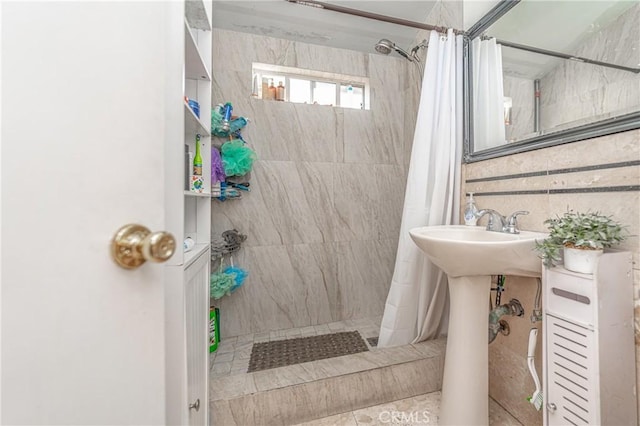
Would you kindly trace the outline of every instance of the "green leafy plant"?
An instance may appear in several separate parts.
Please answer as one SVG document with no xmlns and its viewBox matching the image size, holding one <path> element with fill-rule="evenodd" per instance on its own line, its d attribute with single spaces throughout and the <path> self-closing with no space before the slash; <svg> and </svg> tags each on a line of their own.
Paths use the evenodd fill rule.
<svg viewBox="0 0 640 426">
<path fill-rule="evenodd" d="M 605 216 L 595 212 L 580 213 L 568 212 L 563 215 L 544 221 L 550 232 L 546 240 L 536 241 L 535 250 L 539 253 L 539 257 L 544 261 L 545 266 L 550 267 L 560 260 L 560 249 L 565 247 L 588 250 L 597 250 L 607 248 L 619 243 L 627 237 L 623 235 L 624 227 L 609 216 Z"/>
</svg>

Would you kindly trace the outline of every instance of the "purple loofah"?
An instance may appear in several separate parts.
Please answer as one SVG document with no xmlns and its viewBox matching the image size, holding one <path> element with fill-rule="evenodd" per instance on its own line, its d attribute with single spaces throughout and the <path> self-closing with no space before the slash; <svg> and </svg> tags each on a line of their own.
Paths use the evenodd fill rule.
<svg viewBox="0 0 640 426">
<path fill-rule="evenodd" d="M 218 182 L 224 182 L 226 178 L 226 174 L 225 174 L 220 153 L 216 148 L 211 150 L 212 155 L 211 156 L 211 165 L 212 163 L 211 172 L 211 183 L 214 184 Z"/>
</svg>

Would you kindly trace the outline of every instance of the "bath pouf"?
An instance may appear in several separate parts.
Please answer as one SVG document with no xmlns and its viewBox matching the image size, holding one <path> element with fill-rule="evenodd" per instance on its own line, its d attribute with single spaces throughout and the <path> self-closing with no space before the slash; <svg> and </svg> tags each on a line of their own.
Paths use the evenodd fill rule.
<svg viewBox="0 0 640 426">
<path fill-rule="evenodd" d="M 239 287 L 243 285 L 248 273 L 247 271 L 241 268 L 233 266 L 228 266 L 224 271 L 225 273 L 230 274 L 235 274 L 235 281 L 234 285 L 230 289 L 230 294 L 236 291 Z"/>
<path fill-rule="evenodd" d="M 211 274 L 210 281 L 210 296 L 215 299 L 219 299 L 225 295 L 230 294 L 232 288 L 236 283 L 235 279 L 236 275 L 223 272 L 219 272 Z"/>
<path fill-rule="evenodd" d="M 228 176 L 243 175 L 250 171 L 253 163 L 257 157 L 254 151 L 249 148 L 242 140 L 235 139 L 223 144 L 221 148 L 222 160 L 225 173 Z"/>
<path fill-rule="evenodd" d="M 220 182 L 224 182 L 226 178 L 224 171 L 224 169 L 221 158 L 220 153 L 216 148 L 212 148 L 211 153 L 211 183 L 214 184 Z"/>
</svg>

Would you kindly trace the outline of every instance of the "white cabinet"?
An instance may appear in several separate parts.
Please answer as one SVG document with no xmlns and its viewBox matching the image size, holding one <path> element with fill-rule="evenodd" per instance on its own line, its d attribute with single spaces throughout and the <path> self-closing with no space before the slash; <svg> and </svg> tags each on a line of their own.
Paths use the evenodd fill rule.
<svg viewBox="0 0 640 426">
<path fill-rule="evenodd" d="M 637 425 L 633 296 L 631 255 L 627 252 L 615 252 L 602 255 L 593 275 L 572 272 L 558 266 L 543 271 L 544 297 L 544 349 L 543 353 L 544 425 Z"/>
<path fill-rule="evenodd" d="M 185 270 L 185 315 L 187 358 L 187 400 L 189 404 L 189 425 L 208 425 L 208 359 L 209 291 L 210 259 L 209 252 L 205 251 Z"/>
<path fill-rule="evenodd" d="M 173 4 L 180 9 L 180 25 L 175 25 L 175 39 L 181 41 L 174 46 L 180 53 L 174 66 L 182 68 L 182 81 L 166 83 L 174 86 L 172 96 L 166 100 L 175 110 L 175 118 L 180 125 L 175 133 L 175 146 L 171 154 L 180 165 L 178 173 L 166 177 L 165 184 L 173 189 L 178 196 L 171 199 L 172 208 L 167 211 L 167 221 L 182 232 L 175 234 L 179 247 L 188 236 L 195 241 L 195 246 L 188 252 L 178 251 L 170 261 L 166 290 L 165 303 L 168 318 L 175 319 L 166 324 L 166 339 L 167 424 L 194 425 L 208 425 L 208 349 L 211 197 L 210 193 L 211 153 L 210 121 L 211 101 L 211 59 L 212 33 L 211 29 L 212 3 L 199 0 L 187 0 Z M 192 164 L 185 164 L 185 144 L 195 156 L 197 142 L 201 145 L 203 192 L 194 192 L 187 188 L 187 176 L 191 174 Z M 199 105 L 199 117 L 188 104 L 186 98 L 197 101 Z M 184 342 L 180 346 L 174 342 Z"/>
</svg>

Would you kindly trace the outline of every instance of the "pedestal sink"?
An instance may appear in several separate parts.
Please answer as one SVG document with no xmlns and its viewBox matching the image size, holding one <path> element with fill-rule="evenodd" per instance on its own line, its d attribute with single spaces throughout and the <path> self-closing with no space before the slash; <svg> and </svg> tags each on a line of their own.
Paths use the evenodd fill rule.
<svg viewBox="0 0 640 426">
<path fill-rule="evenodd" d="M 413 240 L 432 262 L 448 275 L 450 298 L 449 327 L 445 361 L 439 424 L 457 426 L 488 425 L 488 333 L 489 297 L 491 285 L 491 275 L 513 275 L 531 277 L 541 277 L 541 261 L 533 250 L 536 239 L 543 240 L 548 234 L 525 231 L 515 234 L 486 231 L 484 227 L 457 225 L 418 227 L 409 231 Z"/>
</svg>

